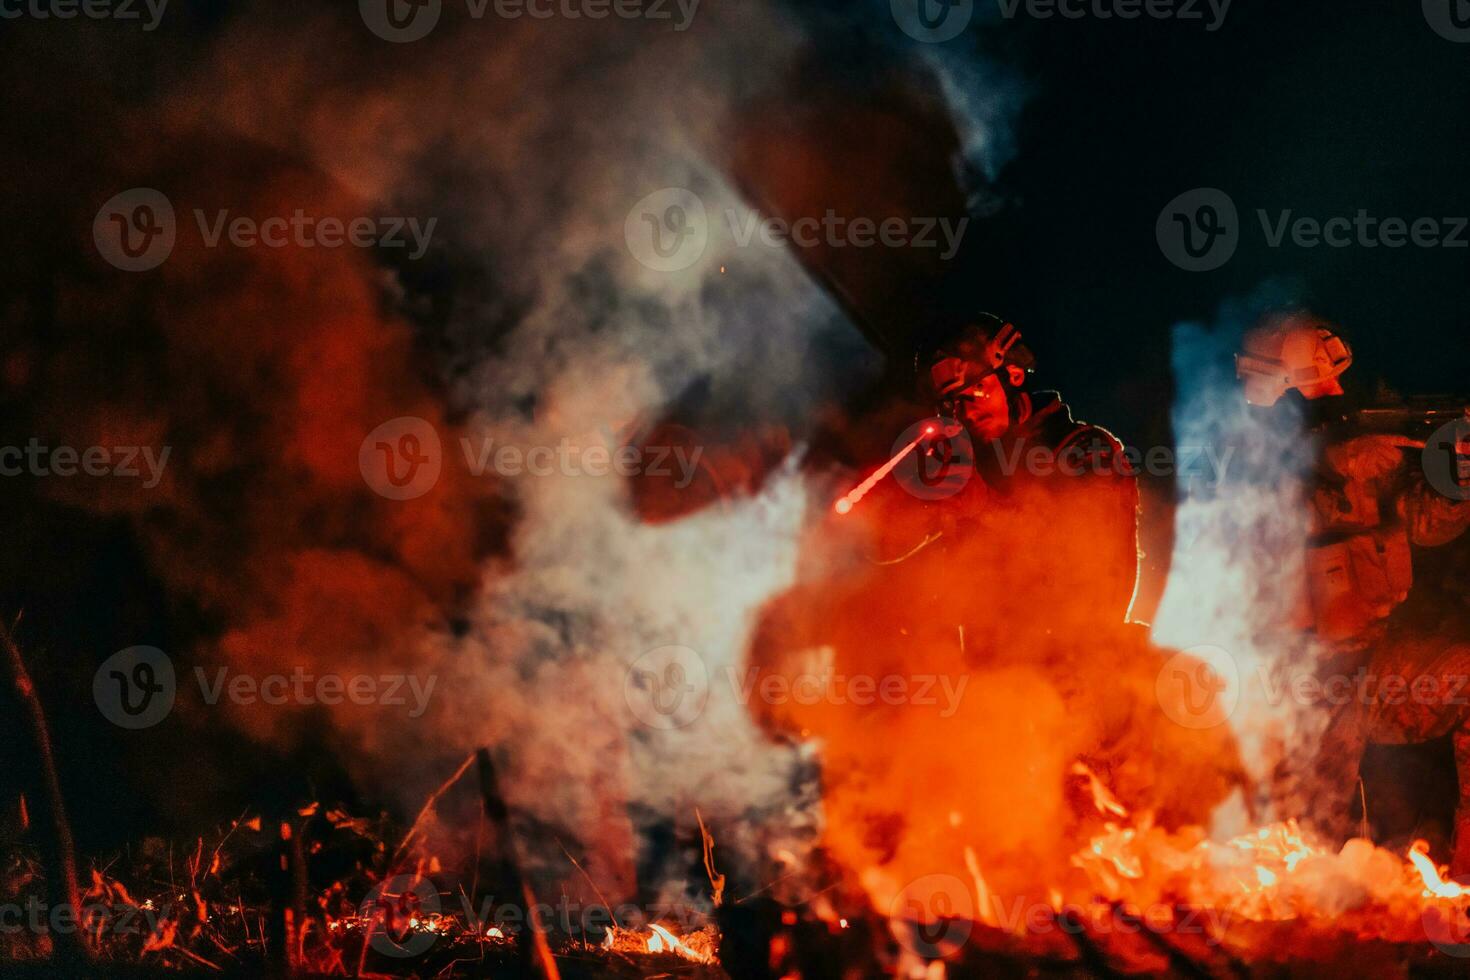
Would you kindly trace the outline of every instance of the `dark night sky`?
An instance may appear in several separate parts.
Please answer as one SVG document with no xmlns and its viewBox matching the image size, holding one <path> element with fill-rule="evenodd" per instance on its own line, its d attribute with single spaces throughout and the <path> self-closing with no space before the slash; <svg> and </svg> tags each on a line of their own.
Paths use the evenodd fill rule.
<svg viewBox="0 0 1470 980">
<path fill-rule="evenodd" d="M 1024 201 L 1003 232 L 1011 247 L 995 285 L 1012 317 L 1044 334 L 1037 345 L 1052 358 L 1056 379 L 1078 404 L 1124 430 L 1146 422 L 1159 401 L 1167 401 L 1168 330 L 1179 319 L 1210 319 L 1222 298 L 1247 296 L 1268 278 L 1298 283 L 1301 298 L 1342 325 L 1355 346 L 1360 380 L 1379 374 L 1406 393 L 1462 392 L 1470 388 L 1470 249 L 1269 247 L 1254 214 L 1257 208 L 1325 218 L 1366 209 L 1376 217 L 1445 217 L 1470 214 L 1465 153 L 1470 141 L 1470 46 L 1445 41 L 1429 29 L 1415 4 L 1238 3 L 1218 32 L 1168 21 L 1027 24 L 1023 43 L 1004 46 L 1016 54 L 1036 93 L 1022 110 L 1018 153 L 1003 175 Z M 1154 218 L 1173 195 L 1202 185 L 1222 188 L 1235 200 L 1243 223 L 1241 246 L 1224 268 L 1198 274 L 1168 264 L 1155 243 Z"/>
</svg>

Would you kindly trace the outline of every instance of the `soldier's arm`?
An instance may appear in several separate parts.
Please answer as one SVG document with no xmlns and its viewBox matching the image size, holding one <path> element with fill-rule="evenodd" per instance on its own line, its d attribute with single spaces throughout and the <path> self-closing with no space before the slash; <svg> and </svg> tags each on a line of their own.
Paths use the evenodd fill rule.
<svg viewBox="0 0 1470 980">
<path fill-rule="evenodd" d="M 1080 451 L 1083 462 L 1083 478 L 1097 506 L 1088 508 L 1094 516 L 1095 540 L 1101 562 L 1103 579 L 1100 583 L 1107 612 L 1121 622 L 1126 620 L 1136 592 L 1139 561 L 1138 525 L 1139 515 L 1139 494 L 1136 474 L 1125 454 L 1123 445 L 1112 433 L 1098 426 L 1084 424 L 1067 443 L 1074 459 Z"/>
<path fill-rule="evenodd" d="M 1470 501 L 1455 500 L 1442 494 L 1429 484 L 1421 473 L 1415 473 L 1408 487 L 1399 499 L 1399 511 L 1406 524 L 1411 542 L 1421 547 L 1437 547 L 1455 540 L 1470 526 Z"/>
</svg>

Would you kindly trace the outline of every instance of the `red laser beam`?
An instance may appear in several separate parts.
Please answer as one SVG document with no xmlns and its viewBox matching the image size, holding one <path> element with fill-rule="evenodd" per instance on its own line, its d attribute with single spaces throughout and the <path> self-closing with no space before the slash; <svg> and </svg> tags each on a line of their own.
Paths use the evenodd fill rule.
<svg viewBox="0 0 1470 980">
<path fill-rule="evenodd" d="M 936 430 L 934 425 L 926 425 L 916 437 L 886 463 L 861 483 L 835 502 L 834 509 L 838 515 L 845 515 L 851 512 L 854 506 L 879 482 L 884 478 L 910 453 L 927 437 L 934 434 Z"/>
</svg>

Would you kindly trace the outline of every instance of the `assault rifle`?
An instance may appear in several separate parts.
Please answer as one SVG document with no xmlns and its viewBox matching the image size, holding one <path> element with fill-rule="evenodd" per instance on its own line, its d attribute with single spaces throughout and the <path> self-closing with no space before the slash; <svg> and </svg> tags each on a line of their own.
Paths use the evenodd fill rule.
<svg viewBox="0 0 1470 980">
<path fill-rule="evenodd" d="M 1470 398 L 1443 396 L 1411 396 L 1383 405 L 1349 409 L 1326 422 L 1322 430 L 1330 441 L 1364 435 L 1387 435 L 1402 437 L 1402 448 L 1424 453 L 1425 465 L 1442 472 L 1459 487 L 1470 488 Z"/>
<path fill-rule="evenodd" d="M 1470 397 L 1430 396 L 1412 396 L 1387 405 L 1360 408 L 1347 412 L 1339 424 L 1364 434 L 1398 434 L 1423 437 L 1456 420 L 1470 420 Z"/>
</svg>

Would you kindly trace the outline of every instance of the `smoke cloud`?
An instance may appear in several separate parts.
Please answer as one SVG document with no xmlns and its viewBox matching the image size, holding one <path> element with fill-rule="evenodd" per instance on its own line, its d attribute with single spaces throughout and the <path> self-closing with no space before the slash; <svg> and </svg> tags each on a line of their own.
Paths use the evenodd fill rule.
<svg viewBox="0 0 1470 980">
<path fill-rule="evenodd" d="M 46 48 L 4 77 L 81 132 L 107 133 L 86 155 L 36 129 L 31 152 L 56 164 L 28 171 L 16 195 L 30 208 L 69 215 L 55 241 L 5 231 L 38 283 L 49 260 L 63 271 L 6 317 L 20 324 L 45 308 L 50 334 L 18 331 L 5 348 L 7 394 L 33 402 L 39 431 L 75 443 L 173 446 L 170 467 L 154 492 L 109 485 L 47 487 L 59 500 L 133 521 L 156 573 L 211 628 L 193 657 L 257 674 L 391 669 L 440 677 L 429 713 L 411 722 L 345 704 L 327 712 L 369 785 L 387 783 L 413 809 L 469 749 L 489 743 L 503 758 L 510 801 L 540 845 L 564 840 L 610 897 L 632 894 L 643 835 L 668 826 L 687 834 L 699 806 L 732 856 L 750 859 L 809 840 L 814 814 L 800 806 L 812 764 L 800 749 L 769 744 L 731 684 L 762 602 L 791 585 L 813 492 L 799 466 L 811 418 L 835 390 L 876 376 L 871 352 L 828 364 L 820 352 L 853 349 L 851 327 L 785 251 L 737 243 L 722 216 L 743 207 L 721 157 L 736 106 L 783 73 L 813 36 L 784 4 L 701 5 L 687 31 L 647 21 L 473 18 L 449 6 L 430 37 L 400 46 L 379 40 L 352 12 L 277 12 L 258 5 L 214 19 L 188 13 L 146 38 L 121 42 L 88 24 L 68 38 L 119 69 L 152 66 L 128 89 L 41 88 L 29 68 L 62 56 Z M 685 394 L 703 389 L 731 427 L 782 430 L 792 454 L 767 480 L 677 521 L 643 524 L 617 475 L 476 473 L 464 446 L 619 448 Z M 337 217 L 408 215 L 435 229 L 422 260 L 352 248 L 228 248 L 198 234 L 196 215 L 288 216 L 298 209 Z M 179 244 L 156 273 L 133 276 L 108 268 L 87 240 L 97 205 L 125 188 L 147 186 L 166 194 L 178 215 Z M 357 457 L 365 434 L 404 415 L 426 421 L 443 445 L 442 475 L 431 493 L 405 502 L 385 499 L 364 482 Z M 682 729 L 650 727 L 629 705 L 629 671 L 648 651 L 673 644 L 693 651 L 711 679 L 702 712 Z M 651 269 L 625 238 L 634 203 L 672 188 L 692 194 L 704 208 L 705 249 L 682 270 Z M 993 174 L 1007 153 L 1012 91 L 960 93 L 998 75 L 950 58 L 944 75 L 976 169 Z M 224 706 L 234 723 L 266 741 L 302 738 L 295 714 Z M 97 391 L 88 405 L 65 403 L 58 392 Z M 652 869 L 653 880 L 683 880 L 686 869 Z M 894 31 L 877 7 L 865 31 Z M 215 719 L 181 704 L 188 725 Z"/>
<path fill-rule="evenodd" d="M 1152 628 L 1156 641 L 1184 649 L 1207 664 L 1241 746 L 1241 755 L 1257 785 L 1264 787 L 1285 743 L 1305 737 L 1310 720 L 1286 698 L 1272 697 L 1273 679 L 1304 656 L 1299 638 L 1306 623 L 1305 561 L 1308 521 L 1303 492 L 1312 454 L 1297 404 L 1285 399 L 1268 412 L 1248 406 L 1234 371 L 1234 354 L 1241 349 L 1241 337 L 1268 309 L 1286 302 L 1281 286 L 1269 285 L 1247 300 L 1224 303 L 1214 325 L 1182 322 L 1174 331 L 1173 370 L 1180 397 L 1172 416 L 1178 444 L 1235 450 L 1224 480 L 1207 483 L 1181 478 L 1175 517 L 1175 543 L 1168 582 Z M 1242 833 L 1247 811 L 1238 807 L 1217 814 L 1219 833 Z M 1266 812 L 1267 800 L 1251 802 Z"/>
</svg>

